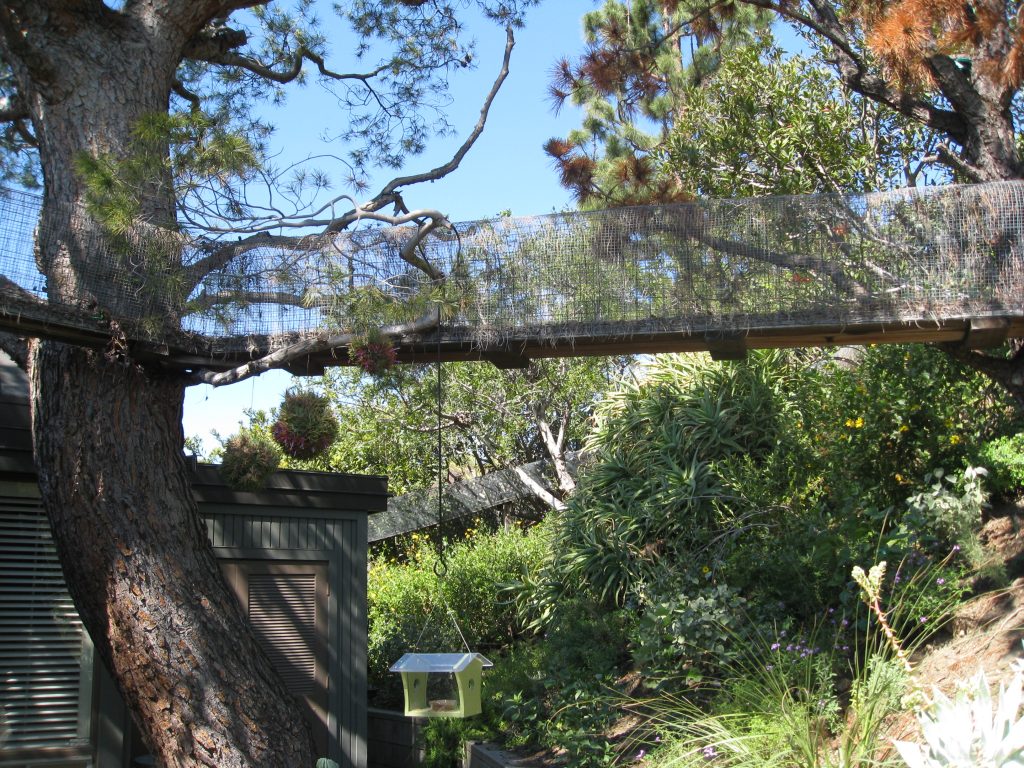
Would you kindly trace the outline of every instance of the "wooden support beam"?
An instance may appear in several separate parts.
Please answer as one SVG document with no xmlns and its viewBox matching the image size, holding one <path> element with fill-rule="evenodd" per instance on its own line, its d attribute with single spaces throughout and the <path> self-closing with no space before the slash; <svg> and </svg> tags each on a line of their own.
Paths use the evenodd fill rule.
<svg viewBox="0 0 1024 768">
<path fill-rule="evenodd" d="M 528 368 L 532 359 L 525 355 L 513 352 L 505 351 L 488 351 L 481 355 L 482 359 L 489 362 L 497 368 L 502 370 L 521 369 Z"/>
<path fill-rule="evenodd" d="M 1007 318 L 974 318 L 969 321 L 963 344 L 967 349 L 983 349 L 1001 346 L 1007 340 L 1010 324 Z"/>
<path fill-rule="evenodd" d="M 705 340 L 712 359 L 717 361 L 736 360 L 745 360 L 747 352 L 747 346 L 744 337 L 738 335 L 734 336 L 706 336 Z"/>
</svg>

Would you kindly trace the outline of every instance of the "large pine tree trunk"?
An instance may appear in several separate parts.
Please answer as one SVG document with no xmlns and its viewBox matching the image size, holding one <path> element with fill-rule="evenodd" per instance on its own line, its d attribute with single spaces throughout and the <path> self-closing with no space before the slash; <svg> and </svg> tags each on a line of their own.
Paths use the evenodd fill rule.
<svg viewBox="0 0 1024 768">
<path fill-rule="evenodd" d="M 134 713 L 147 742 L 166 766 L 313 766 L 308 729 L 245 624 L 241 611 L 224 583 L 192 497 L 182 447 L 181 414 L 184 389 L 179 378 L 152 373 L 105 358 L 103 354 L 48 342 L 36 344 L 32 360 L 33 420 L 41 492 L 72 596 L 84 623 Z"/>
<path fill-rule="evenodd" d="M 41 492 L 66 578 L 80 615 L 151 748 L 164 766 L 187 766 L 312 768 L 312 740 L 297 706 L 259 648 L 220 572 L 191 494 L 180 426 L 184 387 L 181 375 L 138 366 L 125 356 L 40 341 L 31 354 L 33 432 Z M 191 34 L 211 17 L 211 2 L 162 0 L 133 6 L 134 16 L 113 14 L 98 4 L 36 3 L 16 2 L 18 27 L 11 32 L 8 10 L 0 11 L 7 57 L 32 116 L 45 180 L 44 206 L 37 238 L 37 259 L 51 299 L 103 313 L 114 320 L 129 318 L 136 287 L 114 280 L 126 271 L 117 249 L 101 250 L 109 235 L 85 210 L 86 186 L 74 167 L 81 156 L 124 158 L 138 152 L 132 133 L 142 116 L 165 113 L 180 52 Z M 151 225 L 173 224 L 174 196 L 166 160 L 168 147 L 149 145 L 154 174 L 135 188 L 140 219 Z M 176 298 L 159 304 L 159 320 L 174 327 Z M 173 267 L 176 253 L 160 253 L 158 268 Z"/>
</svg>

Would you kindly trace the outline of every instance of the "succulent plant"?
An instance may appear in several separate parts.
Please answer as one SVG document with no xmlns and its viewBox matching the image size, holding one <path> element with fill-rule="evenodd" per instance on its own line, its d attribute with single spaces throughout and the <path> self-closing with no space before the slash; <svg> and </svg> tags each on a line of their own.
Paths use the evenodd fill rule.
<svg viewBox="0 0 1024 768">
<path fill-rule="evenodd" d="M 271 439 L 250 431 L 244 430 L 228 439 L 224 446 L 221 468 L 221 475 L 229 486 L 237 490 L 258 491 L 264 487 L 268 478 L 279 466 L 282 456 L 281 450 Z"/>
<path fill-rule="evenodd" d="M 366 372 L 372 375 L 379 375 L 393 366 L 397 361 L 397 352 L 391 341 L 378 332 L 370 334 L 353 342 L 349 349 L 349 358 Z"/>
<path fill-rule="evenodd" d="M 275 441 L 290 457 L 303 460 L 314 458 L 324 453 L 337 437 L 339 426 L 327 397 L 309 390 L 291 389 L 286 392 L 279 410 L 278 418 L 271 428 L 271 432 Z"/>
<path fill-rule="evenodd" d="M 1000 687 L 995 701 L 984 672 L 980 672 L 966 685 L 961 687 L 951 698 L 936 690 L 929 704 L 918 715 L 925 744 L 894 740 L 894 745 L 910 768 L 1024 768 L 1024 718 L 1021 714 L 1024 675 L 1018 661 L 1015 674 L 1008 685 Z"/>
</svg>

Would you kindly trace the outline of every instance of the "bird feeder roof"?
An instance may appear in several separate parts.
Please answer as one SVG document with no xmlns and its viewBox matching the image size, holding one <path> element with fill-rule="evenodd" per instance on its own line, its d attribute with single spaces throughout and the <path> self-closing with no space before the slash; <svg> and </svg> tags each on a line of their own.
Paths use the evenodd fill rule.
<svg viewBox="0 0 1024 768">
<path fill-rule="evenodd" d="M 406 672 L 429 673 L 457 673 L 466 670 L 474 659 L 479 660 L 483 667 L 492 667 L 493 663 L 480 654 L 469 652 L 467 653 L 407 653 L 391 666 L 390 671 L 402 673 Z"/>
</svg>

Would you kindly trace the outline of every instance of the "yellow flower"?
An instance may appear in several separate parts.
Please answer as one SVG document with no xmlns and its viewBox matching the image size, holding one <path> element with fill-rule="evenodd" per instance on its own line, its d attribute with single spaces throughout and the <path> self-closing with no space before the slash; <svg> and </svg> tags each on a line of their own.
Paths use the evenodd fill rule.
<svg viewBox="0 0 1024 768">
<path fill-rule="evenodd" d="M 952 445 L 956 445 L 960 443 L 961 439 L 959 435 L 954 435 L 950 436 L 949 440 Z"/>
<path fill-rule="evenodd" d="M 706 574 L 710 573 L 710 569 L 711 570 L 709 566 L 706 565 L 702 567 L 702 573 L 706 575 Z"/>
<path fill-rule="evenodd" d="M 904 433 L 908 431 L 909 431 L 909 426 L 905 424 L 902 424 L 899 428 L 899 432 Z"/>
</svg>

